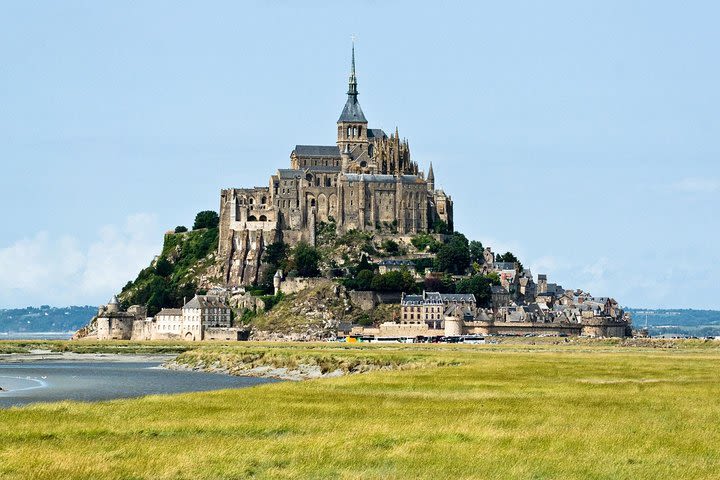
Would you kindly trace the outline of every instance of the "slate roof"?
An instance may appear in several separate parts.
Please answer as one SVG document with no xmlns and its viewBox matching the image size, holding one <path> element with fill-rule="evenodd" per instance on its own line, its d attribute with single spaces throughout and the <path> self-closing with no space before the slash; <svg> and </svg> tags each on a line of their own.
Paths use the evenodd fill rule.
<svg viewBox="0 0 720 480">
<path fill-rule="evenodd" d="M 182 309 L 176 308 L 164 308 L 159 311 L 156 316 L 178 316 L 182 315 Z"/>
<path fill-rule="evenodd" d="M 328 157 L 337 158 L 341 157 L 339 149 L 337 145 L 328 146 L 310 145 L 296 145 L 294 151 L 297 156 L 316 157 Z"/>
<path fill-rule="evenodd" d="M 278 169 L 278 173 L 280 178 L 285 179 L 289 179 L 300 178 L 304 175 L 302 170 L 288 169 Z"/>
<path fill-rule="evenodd" d="M 346 174 L 345 177 L 350 181 L 358 181 L 362 180 L 366 182 L 385 183 L 392 183 L 396 182 L 396 178 L 394 175 L 382 174 Z M 413 175 L 402 175 L 401 178 L 403 183 L 409 184 L 412 183 L 416 183 L 423 180 L 419 176 Z"/>
<path fill-rule="evenodd" d="M 305 168 L 310 172 L 325 173 L 338 173 L 342 170 L 340 166 L 309 166 Z"/>
<path fill-rule="evenodd" d="M 402 299 L 400 304 L 405 305 L 439 304 L 445 302 L 475 302 L 476 300 L 474 294 L 444 294 L 437 292 L 424 292 L 423 295 L 405 295 Z"/>
<path fill-rule="evenodd" d="M 341 114 L 337 122 L 345 122 L 368 123 L 361 108 L 356 96 L 354 95 L 348 95 L 348 98 Z"/>
<path fill-rule="evenodd" d="M 368 139 L 381 138 L 387 138 L 387 136 L 385 132 L 381 129 L 367 129 L 367 135 Z"/>
<path fill-rule="evenodd" d="M 219 297 L 207 295 L 195 295 L 192 299 L 183 306 L 184 309 L 193 308 L 195 309 L 200 308 L 225 308 L 226 306 L 222 300 Z"/>
</svg>

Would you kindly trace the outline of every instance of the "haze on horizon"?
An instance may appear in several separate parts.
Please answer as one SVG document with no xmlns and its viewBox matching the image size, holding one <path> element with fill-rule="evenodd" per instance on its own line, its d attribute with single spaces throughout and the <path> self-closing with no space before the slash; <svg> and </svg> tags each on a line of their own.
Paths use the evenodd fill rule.
<svg viewBox="0 0 720 480">
<path fill-rule="evenodd" d="M 263 185 L 276 168 L 285 168 L 295 144 L 334 144 L 336 120 L 344 104 L 352 33 L 356 35 L 359 100 L 372 127 L 393 131 L 396 125 L 424 171 L 432 160 L 438 186 L 454 197 L 456 229 L 501 253 L 510 250 L 535 274 L 547 272 L 552 282 L 615 298 L 623 305 L 652 308 L 720 308 L 713 279 L 720 260 L 720 179 L 719 146 L 720 69 L 717 59 L 719 5 L 708 1 L 682 5 L 671 2 L 467 2 L 444 5 L 428 2 L 217 2 L 182 4 L 167 1 L 128 3 L 67 2 L 15 2 L 3 4 L 0 20 L 0 136 L 2 227 L 0 234 L 0 308 L 104 303 L 160 251 L 163 233 L 177 225 L 191 226 L 196 211 L 218 208 L 220 187 Z"/>
</svg>

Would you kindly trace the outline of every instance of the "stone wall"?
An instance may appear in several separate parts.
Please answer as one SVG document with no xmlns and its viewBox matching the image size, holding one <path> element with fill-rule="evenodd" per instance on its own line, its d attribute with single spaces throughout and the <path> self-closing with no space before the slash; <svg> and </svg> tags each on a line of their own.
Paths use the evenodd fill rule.
<svg viewBox="0 0 720 480">
<path fill-rule="evenodd" d="M 230 341 L 247 340 L 247 333 L 245 330 L 237 328 L 216 328 L 206 328 L 204 332 L 204 340 L 217 341 Z"/>
<path fill-rule="evenodd" d="M 287 294 L 296 293 L 306 289 L 319 287 L 328 282 L 326 278 L 319 278 L 297 277 L 295 278 L 289 278 L 283 279 L 280 285 L 280 292 Z"/>
<path fill-rule="evenodd" d="M 348 292 L 353 305 L 358 307 L 363 311 L 370 311 L 378 305 L 381 304 L 399 304 L 402 296 L 401 292 L 385 292 L 363 291 L 352 291 Z"/>
</svg>

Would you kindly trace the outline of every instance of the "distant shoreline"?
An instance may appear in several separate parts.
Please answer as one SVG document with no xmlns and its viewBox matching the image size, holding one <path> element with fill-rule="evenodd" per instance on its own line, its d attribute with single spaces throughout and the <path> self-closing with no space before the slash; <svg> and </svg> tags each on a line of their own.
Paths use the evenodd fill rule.
<svg viewBox="0 0 720 480">
<path fill-rule="evenodd" d="M 86 363 L 105 362 L 110 363 L 115 362 L 134 363 L 157 362 L 164 363 L 176 357 L 178 354 L 146 354 L 130 353 L 126 354 L 108 353 L 86 353 L 64 352 L 53 352 L 49 350 L 35 350 L 28 353 L 20 353 L 0 354 L 0 364 L 10 364 L 53 361 L 62 362 L 71 362 Z"/>
</svg>

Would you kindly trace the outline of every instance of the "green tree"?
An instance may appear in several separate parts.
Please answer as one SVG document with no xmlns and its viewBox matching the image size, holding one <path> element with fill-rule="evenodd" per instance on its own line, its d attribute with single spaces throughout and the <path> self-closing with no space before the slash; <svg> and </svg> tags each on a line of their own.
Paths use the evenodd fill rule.
<svg viewBox="0 0 720 480">
<path fill-rule="evenodd" d="M 320 275 L 319 265 L 320 255 L 317 249 L 304 242 L 300 242 L 293 250 L 293 256 L 294 264 L 299 276 L 304 277 L 316 277 Z"/>
<path fill-rule="evenodd" d="M 381 247 L 385 252 L 391 255 L 396 254 L 400 252 L 400 248 L 399 244 L 395 241 L 391 239 L 387 239 L 382 242 Z"/>
<path fill-rule="evenodd" d="M 476 262 L 480 264 L 484 263 L 484 255 L 483 257 L 484 249 L 483 244 L 479 241 L 474 240 L 469 242 L 469 247 L 470 257 L 471 263 Z"/>
<path fill-rule="evenodd" d="M 493 276 L 474 275 L 472 277 L 459 280 L 456 285 L 456 293 L 470 293 L 475 295 L 477 305 L 480 307 L 487 307 L 491 306 L 491 286 L 501 284 L 497 275 Z"/>
<path fill-rule="evenodd" d="M 173 271 L 173 265 L 164 257 L 160 257 L 156 263 L 155 268 L 155 273 L 162 277 L 166 277 L 170 275 Z"/>
<path fill-rule="evenodd" d="M 219 224 L 219 218 L 218 214 L 214 211 L 209 210 L 207 211 L 202 211 L 197 214 L 193 226 L 193 230 L 196 230 L 204 228 L 216 228 Z"/>
<path fill-rule="evenodd" d="M 403 270 L 401 271 L 393 271 L 383 274 L 375 275 L 371 284 L 372 290 L 382 292 L 402 292 L 411 293 L 417 291 L 417 286 L 413 276 L 408 270 Z"/>
<path fill-rule="evenodd" d="M 372 270 L 365 269 L 358 272 L 355 280 L 356 284 L 356 288 L 359 290 L 372 290 L 372 282 L 375 275 Z"/>
<path fill-rule="evenodd" d="M 188 231 L 187 227 L 183 226 L 176 226 L 174 230 L 175 233 L 181 233 L 186 232 Z"/>
<path fill-rule="evenodd" d="M 518 271 L 523 271 L 523 267 L 519 260 L 514 254 L 510 252 L 507 252 L 502 255 L 499 255 L 496 257 L 498 262 L 516 263 Z"/>
<path fill-rule="evenodd" d="M 456 232 L 445 245 L 441 247 L 436 256 L 436 270 L 454 274 L 462 274 L 466 271 L 470 264 L 470 258 L 469 243 L 466 237 L 462 234 Z"/>
<path fill-rule="evenodd" d="M 442 234 L 446 234 L 450 233 L 448 225 L 445 221 L 438 219 L 434 222 L 433 226 L 433 230 L 435 233 Z"/>
</svg>

